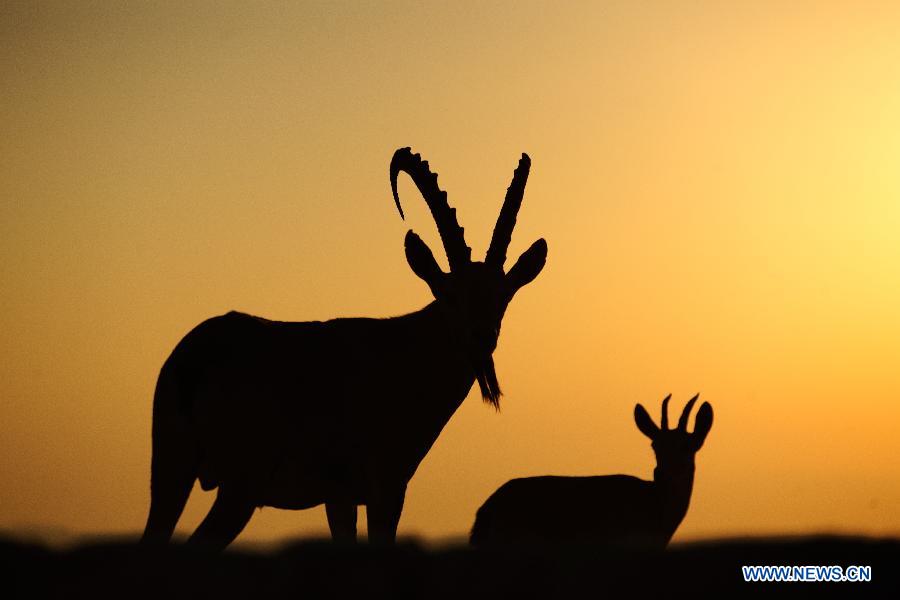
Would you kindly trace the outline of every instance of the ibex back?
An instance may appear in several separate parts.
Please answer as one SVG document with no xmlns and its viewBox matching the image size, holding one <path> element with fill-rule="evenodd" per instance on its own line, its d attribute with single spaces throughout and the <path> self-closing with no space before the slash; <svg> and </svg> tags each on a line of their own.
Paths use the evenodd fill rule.
<svg viewBox="0 0 900 600">
<path fill-rule="evenodd" d="M 625 475 L 582 477 L 543 476 L 511 480 L 499 488 L 478 510 L 471 535 L 471 543 L 476 546 L 522 544 L 595 544 L 644 548 L 665 548 L 687 511 L 692 491 L 695 466 L 695 454 L 701 447 L 712 425 L 713 415 L 711 404 L 703 403 L 697 414 L 694 433 L 687 433 L 687 422 L 697 395 L 688 402 L 675 429 L 668 429 L 668 396 L 663 400 L 661 427 L 657 427 L 641 404 L 635 405 L 634 416 L 637 427 L 651 439 L 657 462 L 652 482 Z"/>
<path fill-rule="evenodd" d="M 473 262 L 456 217 L 428 164 L 405 148 L 394 153 L 389 172 L 394 199 L 402 217 L 397 187 L 398 173 L 407 172 L 423 196 L 436 223 L 451 268 L 443 273 L 426 244 L 410 230 L 405 237 L 405 254 L 411 269 L 429 285 L 435 300 L 417 312 L 390 319 L 347 318 L 323 322 L 276 322 L 234 312 L 202 322 L 177 345 L 160 372 L 154 399 L 152 440 L 151 505 L 143 540 L 163 542 L 170 538 L 196 479 L 205 490 L 219 488 L 211 510 L 189 541 L 222 549 L 246 526 L 256 506 L 303 509 L 325 503 L 330 532 L 335 540 L 356 540 L 357 505 L 367 505 L 369 540 L 390 543 L 395 537 L 408 481 L 476 380 L 484 399 L 498 408 L 500 391 L 492 360 L 505 310 L 517 290 L 534 279 L 545 265 L 547 246 L 542 238 L 533 244 L 505 274 L 505 257 L 531 163 L 523 154 L 503 204 L 484 263 Z"/>
</svg>

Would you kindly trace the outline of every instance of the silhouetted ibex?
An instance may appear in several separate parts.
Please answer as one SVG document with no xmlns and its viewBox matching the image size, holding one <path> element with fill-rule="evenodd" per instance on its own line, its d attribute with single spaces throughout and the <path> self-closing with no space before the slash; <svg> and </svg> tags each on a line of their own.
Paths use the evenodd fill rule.
<svg viewBox="0 0 900 600">
<path fill-rule="evenodd" d="M 686 429 L 690 412 L 698 396 L 694 396 L 687 404 L 675 429 L 669 430 L 667 410 L 670 395 L 663 399 L 661 427 L 656 426 L 642 405 L 635 405 L 634 416 L 638 429 L 651 439 L 657 462 L 652 482 L 625 475 L 582 477 L 547 476 L 514 479 L 501 486 L 478 510 L 471 534 L 471 544 L 478 546 L 497 544 L 549 544 L 576 543 L 664 549 L 687 512 L 692 491 L 695 467 L 694 456 L 702 445 L 712 425 L 713 413 L 710 403 L 703 403 L 697 414 L 694 432 L 689 434 Z"/>
<path fill-rule="evenodd" d="M 322 322 L 276 322 L 236 312 L 206 320 L 184 337 L 162 367 L 153 401 L 151 503 L 143 540 L 165 542 L 171 536 L 197 478 L 204 490 L 219 488 L 211 510 L 189 541 L 224 548 L 241 532 L 257 506 L 302 509 L 324 504 L 333 539 L 356 540 L 357 505 L 367 505 L 370 541 L 393 542 L 409 479 L 477 379 L 483 399 L 498 408 L 500 391 L 492 359 L 505 309 L 517 290 L 533 280 L 544 267 L 548 247 L 541 238 L 504 274 L 505 256 L 530 170 L 530 158 L 523 154 L 508 189 L 484 263 L 473 262 L 455 213 L 426 163 L 406 147 L 395 152 L 388 170 L 395 203 L 403 218 L 397 188 L 398 173 L 407 172 L 423 196 L 436 223 L 451 268 L 444 274 L 426 244 L 411 230 L 405 236 L 405 254 L 412 271 L 428 284 L 436 300 L 417 312 L 389 319 L 346 318 Z"/>
</svg>

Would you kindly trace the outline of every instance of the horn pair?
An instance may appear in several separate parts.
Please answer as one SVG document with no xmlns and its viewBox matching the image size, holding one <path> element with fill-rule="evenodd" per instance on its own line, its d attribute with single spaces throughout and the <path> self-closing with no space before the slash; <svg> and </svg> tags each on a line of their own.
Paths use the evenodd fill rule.
<svg viewBox="0 0 900 600">
<path fill-rule="evenodd" d="M 693 406 L 699 397 L 699 393 L 692 397 L 683 410 L 678 422 L 677 429 L 681 431 L 686 431 L 689 416 Z M 661 425 L 660 429 L 664 431 L 668 430 L 668 404 L 671 397 L 671 393 L 664 398 L 662 405 Z"/>
<path fill-rule="evenodd" d="M 465 242 L 464 229 L 457 223 L 456 210 L 449 206 L 446 193 L 439 188 L 436 174 L 432 173 L 427 162 L 422 160 L 419 154 L 413 154 L 410 147 L 398 149 L 394 154 L 389 167 L 390 179 L 394 200 L 401 217 L 405 219 L 397 189 L 397 179 L 400 172 L 405 172 L 410 176 L 422 195 L 434 219 L 447 256 L 451 271 L 455 271 L 471 262 L 471 250 Z M 515 171 L 493 232 L 491 242 L 486 255 L 485 263 L 503 269 L 509 244 L 523 196 L 530 168 L 530 158 L 524 153 Z"/>
</svg>

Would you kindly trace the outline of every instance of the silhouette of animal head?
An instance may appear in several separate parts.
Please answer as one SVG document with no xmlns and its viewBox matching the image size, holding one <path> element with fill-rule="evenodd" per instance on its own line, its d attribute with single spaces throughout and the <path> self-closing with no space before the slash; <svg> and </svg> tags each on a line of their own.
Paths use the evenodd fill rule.
<svg viewBox="0 0 900 600">
<path fill-rule="evenodd" d="M 483 399 L 498 408 L 501 393 L 494 368 L 492 354 L 497 344 L 502 318 L 508 304 L 518 289 L 535 279 L 544 266 L 548 247 L 544 239 L 537 240 L 519 258 L 508 272 L 503 271 L 507 250 L 522 200 L 530 166 L 530 158 L 523 153 L 506 194 L 484 262 L 471 261 L 471 249 L 466 245 L 463 228 L 457 222 L 455 209 L 449 206 L 446 193 L 439 188 L 436 175 L 430 171 L 428 164 L 406 147 L 395 151 L 390 166 L 390 178 L 394 199 L 400 214 L 404 218 L 397 190 L 397 176 L 403 171 L 411 177 L 425 200 L 436 223 L 450 266 L 449 274 L 442 271 L 428 246 L 411 229 L 405 237 L 405 249 L 407 260 L 414 273 L 427 283 L 438 303 L 447 315 L 473 367 Z"/>
<path fill-rule="evenodd" d="M 671 397 L 671 393 L 662 402 L 661 426 L 657 427 L 641 403 L 636 405 L 634 411 L 635 422 L 639 430 L 652 440 L 652 447 L 656 456 L 658 473 L 668 478 L 679 478 L 688 472 L 693 473 L 695 454 L 702 446 L 713 422 L 713 413 L 711 405 L 707 402 L 703 403 L 697 413 L 694 430 L 691 434 L 687 430 L 687 423 L 693 406 L 698 398 L 699 394 L 690 399 L 683 411 L 675 429 L 668 429 L 668 403 Z"/>
</svg>

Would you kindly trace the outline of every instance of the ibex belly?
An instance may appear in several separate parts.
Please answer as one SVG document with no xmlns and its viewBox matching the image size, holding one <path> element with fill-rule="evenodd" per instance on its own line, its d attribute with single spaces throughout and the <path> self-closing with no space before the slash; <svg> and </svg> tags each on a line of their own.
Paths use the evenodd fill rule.
<svg viewBox="0 0 900 600">
<path fill-rule="evenodd" d="M 285 456 L 277 460 L 268 479 L 261 490 L 259 504 L 278 508 L 295 510 L 308 508 L 328 502 L 337 502 L 357 504 L 365 504 L 367 496 L 365 488 L 365 478 L 363 470 L 359 465 L 345 457 L 335 457 L 327 458 L 320 453 L 315 464 L 306 457 Z"/>
<path fill-rule="evenodd" d="M 347 421 L 340 396 L 322 402 L 308 400 L 296 386 L 284 383 L 273 386 L 271 382 L 234 373 L 203 386 L 196 397 L 195 425 L 200 449 L 200 480 L 206 490 L 218 486 L 238 488 L 258 505 L 294 509 L 308 508 L 338 497 L 349 499 L 359 495 L 358 485 L 353 484 L 360 479 L 350 451 L 351 426 Z"/>
</svg>

